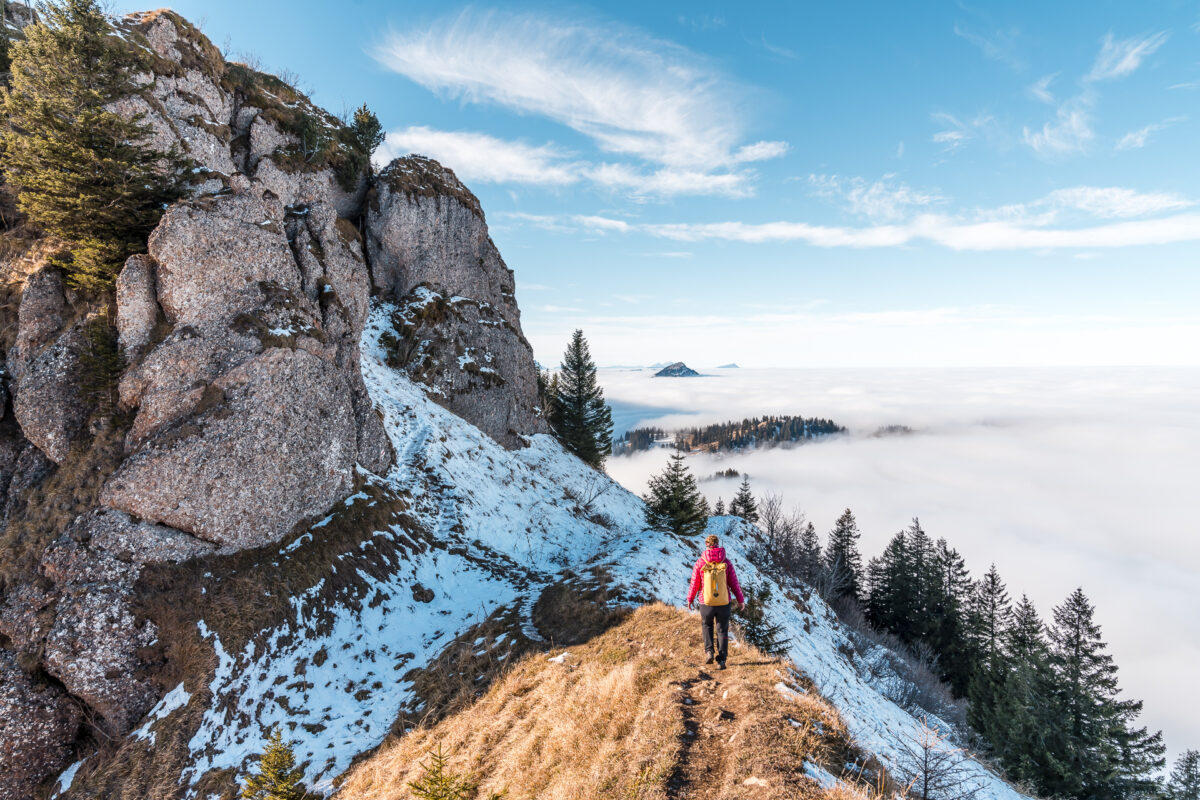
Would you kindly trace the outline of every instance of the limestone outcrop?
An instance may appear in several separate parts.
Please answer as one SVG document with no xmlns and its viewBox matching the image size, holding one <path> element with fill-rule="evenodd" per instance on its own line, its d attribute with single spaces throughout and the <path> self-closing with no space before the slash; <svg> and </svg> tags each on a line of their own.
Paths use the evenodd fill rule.
<svg viewBox="0 0 1200 800">
<path fill-rule="evenodd" d="M 394 323 L 399 337 L 390 362 L 416 380 L 427 384 L 437 400 L 507 446 L 520 446 L 522 436 L 547 430 L 535 410 L 537 399 L 536 372 L 531 349 L 521 330 L 513 277 L 492 241 L 478 201 L 450 170 L 427 158 L 412 156 L 395 160 L 381 172 L 368 207 L 366 233 L 375 289 L 394 298 L 399 307 Z"/>
</svg>

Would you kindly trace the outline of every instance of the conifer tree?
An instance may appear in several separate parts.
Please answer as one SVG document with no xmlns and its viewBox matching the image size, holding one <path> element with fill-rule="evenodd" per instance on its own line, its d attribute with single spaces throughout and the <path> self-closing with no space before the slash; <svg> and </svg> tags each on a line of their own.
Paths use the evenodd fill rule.
<svg viewBox="0 0 1200 800">
<path fill-rule="evenodd" d="M 555 435 L 565 448 L 596 469 L 601 469 L 612 448 L 612 427 L 611 412 L 604 400 L 603 392 L 597 381 L 596 366 L 591 357 L 587 342 L 582 331 L 576 329 L 564 354 L 552 400 L 550 423 Z"/>
<path fill-rule="evenodd" d="M 1200 800 L 1200 751 L 1194 750 L 1188 750 L 1178 758 L 1166 784 L 1166 797 L 1170 800 Z"/>
<path fill-rule="evenodd" d="M 361 151 L 370 157 L 382 143 L 385 137 L 382 126 L 375 113 L 365 103 L 355 110 L 350 127 L 355 141 Z"/>
<path fill-rule="evenodd" d="M 435 751 L 431 751 L 429 764 L 423 764 L 424 772 L 420 779 L 408 784 L 414 796 L 420 800 L 472 800 L 476 797 L 478 784 L 470 775 L 459 775 L 450 771 L 448 764 L 449 759 L 443 752 L 440 742 Z"/>
<path fill-rule="evenodd" d="M 1046 743 L 1057 723 L 1049 706 L 1054 680 L 1050 670 L 1048 645 L 1045 627 L 1029 597 L 1022 596 L 1013 613 L 1012 621 L 1004 638 L 1003 659 L 1009 666 L 990 712 L 970 721 L 988 742 L 996 759 L 1003 767 L 1010 780 L 1030 785 L 1039 785 L 1047 768 Z"/>
<path fill-rule="evenodd" d="M 24 39 L 11 45 L 11 84 L 3 94 L 3 167 L 7 180 L 19 190 L 18 206 L 40 230 L 63 241 L 66 250 L 56 258 L 72 285 L 91 290 L 108 289 L 128 256 L 144 250 L 148 234 L 156 226 L 166 204 L 182 195 L 176 173 L 183 164 L 174 148 L 168 153 L 157 152 L 145 145 L 152 129 L 139 118 L 126 119 L 105 107 L 136 91 L 133 75 L 144 68 L 135 50 L 113 34 L 97 0 L 52 0 L 41 7 L 39 22 L 24 28 Z"/>
<path fill-rule="evenodd" d="M 978 732 L 995 728 L 989 717 L 994 714 L 1009 668 L 1005 653 L 1005 642 L 1012 619 L 1012 611 L 1006 588 L 994 564 L 974 586 L 968 625 L 971 645 L 976 656 L 968 690 L 970 701 L 967 720 Z"/>
<path fill-rule="evenodd" d="M 972 583 L 964 560 L 957 550 L 949 546 L 945 539 L 938 539 L 933 549 L 930 567 L 930 577 L 925 612 L 928 616 L 928 630 L 923 638 L 939 655 L 942 679 L 949 683 L 955 695 L 961 698 L 967 694 L 975 657 L 971 640 L 967 634 L 967 617 Z"/>
<path fill-rule="evenodd" d="M 751 491 L 748 477 L 744 477 L 738 491 L 729 506 L 729 515 L 737 516 L 750 523 L 755 524 L 760 520 L 755 499 Z"/>
<path fill-rule="evenodd" d="M 799 544 L 799 557 L 800 579 L 812 586 L 817 583 L 822 570 L 822 552 L 819 536 L 813 523 L 809 520 L 800 533 Z"/>
<path fill-rule="evenodd" d="M 726 515 L 726 511 L 723 499 L 719 497 L 713 509 L 713 516 L 722 516 Z"/>
<path fill-rule="evenodd" d="M 833 596 L 838 597 L 850 597 L 857 601 L 862 598 L 863 589 L 862 558 L 858 544 L 860 533 L 851 510 L 848 507 L 838 519 L 828 536 L 828 540 L 824 555 L 826 572 L 834 579 Z"/>
<path fill-rule="evenodd" d="M 291 743 L 283 741 L 281 731 L 277 726 L 271 732 L 266 749 L 260 757 L 258 774 L 248 776 L 241 795 L 244 800 L 316 800 L 316 796 L 308 792 L 302 781 L 304 771 L 296 766 Z"/>
<path fill-rule="evenodd" d="M 1054 610 L 1054 624 L 1050 630 L 1050 661 L 1054 677 L 1054 711 L 1060 723 L 1048 745 L 1050 768 L 1040 786 L 1046 794 L 1083 799 L 1092 797 L 1133 798 L 1153 793 L 1157 789 L 1152 774 L 1164 765 L 1161 733 L 1150 734 L 1147 729 L 1130 727 L 1143 708 L 1140 701 L 1118 699 L 1117 668 L 1102 639 L 1100 629 L 1094 620 L 1094 609 L 1080 588 Z"/>
<path fill-rule="evenodd" d="M 708 512 L 707 503 L 699 491 L 695 480 L 685 463 L 685 456 L 679 452 L 671 455 L 664 472 L 649 479 L 648 494 L 643 497 L 646 503 L 645 517 L 647 526 L 652 529 L 672 532 L 678 535 L 698 535 L 704 532 L 707 524 Z"/>
</svg>

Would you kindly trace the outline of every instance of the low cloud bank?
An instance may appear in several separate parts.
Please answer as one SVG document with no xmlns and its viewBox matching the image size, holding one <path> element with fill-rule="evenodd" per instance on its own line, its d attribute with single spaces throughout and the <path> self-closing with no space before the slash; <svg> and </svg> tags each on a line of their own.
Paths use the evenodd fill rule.
<svg viewBox="0 0 1200 800">
<path fill-rule="evenodd" d="M 605 393 L 618 407 L 641 406 L 641 423 L 672 427 L 774 413 L 827 417 L 852 429 L 849 436 L 811 445 L 689 460 L 699 478 L 730 467 L 749 474 L 756 493 L 778 492 L 826 531 L 844 507 L 851 507 L 859 520 L 865 555 L 878 554 L 887 539 L 916 515 L 933 537 L 945 537 L 962 552 L 976 577 L 994 561 L 1013 595 L 1030 594 L 1045 618 L 1078 585 L 1093 601 L 1128 695 L 1145 700 L 1144 724 L 1163 729 L 1171 755 L 1200 746 L 1200 721 L 1194 713 L 1192 677 L 1200 655 L 1200 557 L 1195 489 L 1200 483 L 1200 368 L 1092 368 L 1000 370 L 706 370 L 719 378 L 652 379 L 652 371 L 601 371 Z M 608 471 L 634 492 L 644 491 L 646 479 L 665 463 L 666 451 L 611 459 Z M 736 480 L 702 482 L 709 499 L 732 497 Z M 890 423 L 910 426 L 914 434 L 874 438 L 869 434 Z M 654 407 L 676 412 L 654 417 Z"/>
</svg>

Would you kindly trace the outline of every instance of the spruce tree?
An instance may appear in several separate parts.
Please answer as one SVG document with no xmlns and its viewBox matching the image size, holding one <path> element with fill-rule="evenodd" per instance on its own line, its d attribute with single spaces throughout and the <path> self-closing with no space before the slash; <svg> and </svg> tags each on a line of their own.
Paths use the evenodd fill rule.
<svg viewBox="0 0 1200 800">
<path fill-rule="evenodd" d="M 822 571 L 822 552 L 819 536 L 813 523 L 809 521 L 800 533 L 799 552 L 799 563 L 800 573 L 798 577 L 811 586 L 817 584 Z"/>
<path fill-rule="evenodd" d="M 719 497 L 714 507 L 712 512 L 713 516 L 722 516 L 726 515 L 726 511 L 723 499 Z"/>
<path fill-rule="evenodd" d="M 354 112 L 350 127 L 352 134 L 357 145 L 369 158 L 384 141 L 385 136 L 382 126 L 374 112 L 365 103 Z"/>
<path fill-rule="evenodd" d="M 448 764 L 449 759 L 443 752 L 440 742 L 436 750 L 430 752 L 430 760 L 428 764 L 423 764 L 424 772 L 420 779 L 407 784 L 417 800 L 472 800 L 477 796 L 478 783 L 469 775 L 459 775 L 450 771 Z"/>
<path fill-rule="evenodd" d="M 838 519 L 829 534 L 824 556 L 826 571 L 834 582 L 833 593 L 834 597 L 850 597 L 857 601 L 862 598 L 863 589 L 862 558 L 858 544 L 860 533 L 851 510 L 848 507 Z"/>
<path fill-rule="evenodd" d="M 612 427 L 611 412 L 604 400 L 603 393 L 597 381 L 596 366 L 592 360 L 587 342 L 582 331 L 576 329 L 564 354 L 552 400 L 550 423 L 555 435 L 565 448 L 596 469 L 601 469 L 612 448 Z"/>
<path fill-rule="evenodd" d="M 744 477 L 738 491 L 729 506 L 729 515 L 737 516 L 750 523 L 754 524 L 760 521 L 756 502 L 750 488 L 748 477 Z"/>
<path fill-rule="evenodd" d="M 969 683 L 968 695 L 971 701 L 968 711 L 968 721 L 978 732 L 995 728 L 990 718 L 993 714 L 1010 668 L 1005 654 L 1006 639 L 1012 619 L 1012 611 L 1006 588 L 994 564 L 974 586 L 969 622 L 969 638 L 976 657 Z"/>
<path fill-rule="evenodd" d="M 674 453 L 663 472 L 649 479 L 648 494 L 643 497 L 646 504 L 645 517 L 647 526 L 652 529 L 672 532 L 678 535 L 698 535 L 704 532 L 708 517 L 707 503 L 700 493 L 696 482 L 685 463 L 685 456 L 680 453 Z"/>
<path fill-rule="evenodd" d="M 1167 782 L 1165 795 L 1169 800 L 1200 800 L 1200 751 L 1194 750 L 1188 750 L 1178 758 Z"/>
<path fill-rule="evenodd" d="M 18 206 L 37 228 L 62 241 L 65 249 L 56 259 L 72 285 L 89 290 L 107 290 L 129 255 L 145 250 L 147 236 L 161 218 L 164 206 L 182 194 L 176 175 L 183 163 L 174 148 L 168 153 L 158 152 L 145 145 L 152 129 L 138 118 L 126 119 L 105 107 L 135 92 L 134 74 L 145 69 L 136 50 L 113 34 L 97 0 L 53 0 L 42 7 L 39 22 L 24 28 L 24 39 L 11 45 L 11 84 L 3 93 L 3 167 L 7 180 L 19 190 Z"/>
<path fill-rule="evenodd" d="M 963 557 L 943 539 L 938 539 L 933 549 L 926 609 L 929 621 L 924 640 L 938 653 L 942 679 L 949 683 L 955 695 L 961 698 L 967 694 L 976 655 L 967 632 L 967 619 L 972 583 Z"/>
<path fill-rule="evenodd" d="M 316 800 L 316 796 L 308 792 L 302 781 L 304 771 L 296 766 L 291 743 L 283 741 L 281 730 L 277 727 L 271 731 L 266 750 L 260 756 L 258 773 L 247 777 L 241 796 L 245 800 Z"/>
<path fill-rule="evenodd" d="M 1100 628 L 1094 621 L 1094 609 L 1080 588 L 1054 610 L 1054 624 L 1050 631 L 1052 668 L 1054 677 L 1054 709 L 1061 725 L 1048 745 L 1050 768 L 1041 787 L 1044 793 L 1081 799 L 1094 797 L 1131 798 L 1153 793 L 1157 787 L 1152 775 L 1164 765 L 1162 736 L 1131 725 L 1143 708 L 1140 701 L 1119 699 L 1117 668 L 1102 639 Z"/>
<path fill-rule="evenodd" d="M 1011 623 L 1004 638 L 1003 657 L 1009 668 L 996 695 L 990 712 L 971 722 L 990 745 L 994 758 L 1002 765 L 1009 780 L 1039 787 L 1047 770 L 1047 743 L 1058 724 L 1050 704 L 1053 685 L 1045 627 L 1031 601 L 1023 595 L 1014 610 Z"/>
</svg>

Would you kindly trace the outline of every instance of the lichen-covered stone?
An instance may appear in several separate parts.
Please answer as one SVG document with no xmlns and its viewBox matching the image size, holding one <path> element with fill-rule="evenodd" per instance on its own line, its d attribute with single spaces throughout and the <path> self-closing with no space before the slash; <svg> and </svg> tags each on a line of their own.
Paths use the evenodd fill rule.
<svg viewBox="0 0 1200 800">
<path fill-rule="evenodd" d="M 299 274 L 283 232 L 283 208 L 276 199 L 256 189 L 236 194 L 176 205 L 168 212 L 150 237 L 149 249 L 157 264 L 157 296 L 170 324 L 200 326 L 229 319 L 239 311 L 254 307 L 260 296 L 259 282 L 270 282 L 287 287 L 299 285 Z"/>
<path fill-rule="evenodd" d="M 119 335 L 119 344 L 128 362 L 136 361 L 149 343 L 159 317 L 159 310 L 156 296 L 155 281 L 156 263 L 150 255 L 139 254 L 130 257 L 119 274 L 116 283 L 117 326 Z"/>
<path fill-rule="evenodd" d="M 303 518 L 322 513 L 350 489 L 357 447 L 354 415 L 345 379 L 334 365 L 302 350 L 272 348 L 220 377 L 213 385 L 223 393 L 222 402 L 156 437 L 127 459 L 104 487 L 101 498 L 106 505 L 145 519 L 175 527 L 231 549 L 255 546 L 278 539 Z"/>
<path fill-rule="evenodd" d="M 68 318 L 68 311 L 61 272 L 53 267 L 44 267 L 29 277 L 22 292 L 18 313 L 18 327 L 16 339 L 8 359 L 9 369 L 18 380 L 26 364 L 31 361 L 48 345 L 57 338 Z"/>
<path fill-rule="evenodd" d="M 73 756 L 72 747 L 83 716 L 80 707 L 59 688 L 44 680 L 39 681 L 21 669 L 12 653 L 0 647 L 0 798 L 19 800 L 34 797 L 40 785 L 69 765 Z"/>
<path fill-rule="evenodd" d="M 80 393 L 81 356 L 86 346 L 81 323 L 76 323 L 33 359 L 22 363 L 15 388 L 13 403 L 14 414 L 25 436 L 55 463 L 61 463 L 69 454 L 72 442 L 83 430 L 89 410 Z"/>
</svg>

